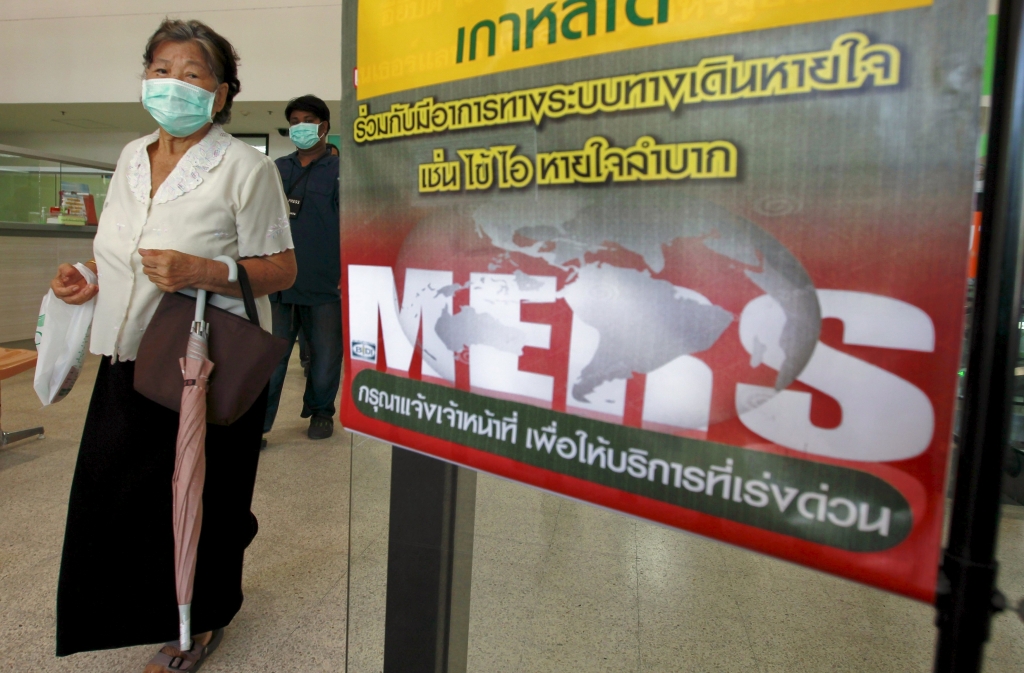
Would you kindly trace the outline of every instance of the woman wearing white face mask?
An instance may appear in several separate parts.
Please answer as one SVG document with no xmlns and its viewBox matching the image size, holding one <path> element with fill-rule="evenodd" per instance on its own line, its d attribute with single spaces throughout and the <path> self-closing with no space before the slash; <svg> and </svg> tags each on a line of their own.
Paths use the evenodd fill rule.
<svg viewBox="0 0 1024 673">
<path fill-rule="evenodd" d="M 129 144 L 123 151 L 110 186 L 94 244 L 95 261 L 88 262 L 100 279 L 92 286 L 72 266 L 62 264 L 50 287 L 66 303 L 79 304 L 97 296 L 90 351 L 104 355 L 87 417 L 71 493 L 58 593 L 57 655 L 174 640 L 178 634 L 170 489 L 179 415 L 141 396 L 133 388 L 134 362 L 141 338 L 164 293 L 192 288 L 222 295 L 210 302 L 244 316 L 238 283 L 228 282 L 226 266 L 211 259 L 226 254 L 245 267 L 256 298 L 261 327 L 271 330 L 268 294 L 289 288 L 297 275 L 286 202 L 276 167 L 269 158 L 226 133 L 220 125 L 229 121 L 232 100 L 238 92 L 237 55 L 228 41 L 200 22 L 165 20 L 146 46 L 142 102 L 160 126 L 159 131 Z M 146 673 L 198 670 L 241 605 L 242 554 L 256 533 L 256 522 L 250 511 L 267 396 L 266 390 L 251 409 L 232 426 L 208 426 L 202 524 L 192 606 L 194 647 L 186 653 L 169 644 L 146 667 Z"/>
</svg>

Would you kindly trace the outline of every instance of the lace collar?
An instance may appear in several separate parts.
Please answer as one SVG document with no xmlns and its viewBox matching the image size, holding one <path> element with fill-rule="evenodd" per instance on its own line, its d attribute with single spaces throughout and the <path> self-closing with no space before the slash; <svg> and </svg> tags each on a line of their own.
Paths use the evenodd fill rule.
<svg viewBox="0 0 1024 673">
<path fill-rule="evenodd" d="M 203 181 L 203 175 L 217 166 L 221 161 L 231 142 L 231 136 L 219 125 L 213 125 L 204 138 L 188 150 L 158 189 L 153 199 L 154 205 L 168 202 L 196 189 Z M 128 166 L 126 174 L 129 187 L 137 200 L 144 205 L 148 203 L 151 189 L 151 170 L 147 148 L 159 138 L 159 131 L 145 137 Z"/>
</svg>

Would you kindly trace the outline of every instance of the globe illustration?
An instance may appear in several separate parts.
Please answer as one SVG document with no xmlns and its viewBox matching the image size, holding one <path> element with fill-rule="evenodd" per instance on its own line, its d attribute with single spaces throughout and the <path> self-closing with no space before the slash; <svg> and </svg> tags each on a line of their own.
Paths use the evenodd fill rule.
<svg viewBox="0 0 1024 673">
<path fill-rule="evenodd" d="M 457 300 L 424 330 L 433 330 L 448 352 L 439 354 L 423 348 L 423 360 L 444 379 L 455 381 L 454 363 L 465 361 L 470 346 L 484 344 L 517 355 L 529 355 L 522 333 L 467 305 L 473 274 L 500 274 L 511 278 L 521 291 L 538 285 L 538 279 L 557 279 L 556 301 L 545 308 L 534 308 L 522 318 L 556 326 L 547 351 L 533 355 L 532 362 L 562 357 L 580 362 L 564 381 L 567 405 L 588 405 L 601 396 L 602 386 L 655 372 L 681 356 L 699 357 L 713 371 L 714 381 L 709 424 L 736 417 L 735 383 L 755 383 L 778 392 L 791 384 L 808 362 L 819 337 L 821 317 L 814 285 L 795 255 L 762 228 L 716 204 L 684 195 L 679 189 L 633 186 L 480 197 L 426 209 L 403 243 L 395 268 L 400 278 L 405 269 L 452 269 L 454 284 L 433 289 Z M 738 321 L 745 305 L 764 294 L 774 300 L 780 310 L 776 325 L 753 326 L 753 346 L 740 344 Z M 570 337 L 558 338 L 558 333 L 585 330 L 594 336 L 582 362 L 579 355 L 565 354 Z M 419 324 L 402 325 L 411 343 L 419 338 Z M 765 366 L 763 353 L 774 352 L 774 369 Z"/>
</svg>

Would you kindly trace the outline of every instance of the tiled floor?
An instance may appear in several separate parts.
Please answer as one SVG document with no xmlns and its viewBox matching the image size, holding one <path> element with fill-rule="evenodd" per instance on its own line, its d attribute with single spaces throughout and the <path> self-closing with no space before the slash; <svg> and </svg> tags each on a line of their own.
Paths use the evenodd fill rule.
<svg viewBox="0 0 1024 673">
<path fill-rule="evenodd" d="M 349 465 L 350 436 L 342 430 L 329 439 L 313 443 L 304 436 L 308 421 L 299 418 L 303 381 L 301 370 L 295 365 L 287 380 L 279 418 L 261 459 L 253 509 L 260 521 L 260 532 L 246 555 L 244 606 L 227 633 L 220 649 L 203 669 L 204 673 L 340 671 L 344 669 Z M 44 424 L 47 438 L 24 442 L 0 451 L 0 671 L 100 673 L 140 673 L 157 648 L 151 646 L 54 658 L 54 600 L 67 500 L 81 430 L 99 358 L 92 357 L 71 395 L 59 404 L 41 410 L 32 388 L 31 371 L 2 383 L 3 424 L 10 429 Z"/>
<path fill-rule="evenodd" d="M 932 670 L 935 612 L 929 606 L 756 554 L 626 517 L 482 474 L 478 480 L 469 655 L 469 671 L 578 672 L 672 671 L 789 673 L 828 671 L 895 673 Z M 353 443 L 353 542 L 350 651 L 351 671 L 380 671 L 382 658 L 389 470 L 391 448 L 358 436 Z M 1024 522 L 1018 509 L 1009 510 L 1001 528 L 1001 588 L 1013 597 L 1024 596 Z M 1011 614 L 996 618 L 985 670 L 990 673 L 1024 670 L 1024 624 Z"/>
<path fill-rule="evenodd" d="M 478 479 L 469 658 L 472 673 L 567 671 L 573 673 L 644 671 L 869 672 L 930 671 L 934 642 L 933 611 L 930 607 L 785 563 L 642 522 L 483 475 Z M 254 507 L 262 528 L 246 559 L 245 604 L 204 673 L 255 671 L 343 671 L 345 659 L 347 601 L 351 603 L 349 671 L 372 673 L 381 671 L 390 457 L 390 447 L 342 432 L 322 443 L 304 439 L 305 422 L 297 417 L 302 387 L 301 372 L 294 366 L 287 384 L 279 422 L 262 457 Z M 77 655 L 60 661 L 53 656 L 54 594 L 67 497 L 80 430 L 97 361 L 93 358 L 78 387 L 64 403 L 39 411 L 28 372 L 3 383 L 3 422 L 10 428 L 45 423 L 48 437 L 0 451 L 0 671 L 140 672 L 154 647 Z M 996 618 L 985 671 L 992 673 L 1024 670 L 1024 623 L 1009 614 Z M 1001 524 L 1001 587 L 1012 597 L 1024 597 L 1024 519 L 1015 511 Z M 347 577 L 350 456 L 353 480 L 351 583 Z"/>
</svg>

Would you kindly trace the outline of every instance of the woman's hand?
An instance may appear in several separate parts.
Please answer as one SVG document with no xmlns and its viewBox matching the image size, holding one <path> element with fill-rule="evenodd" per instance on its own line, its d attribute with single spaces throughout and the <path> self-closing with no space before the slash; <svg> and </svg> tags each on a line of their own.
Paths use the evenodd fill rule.
<svg viewBox="0 0 1024 673">
<path fill-rule="evenodd" d="M 142 258 L 143 270 L 150 280 L 163 292 L 172 293 L 188 287 L 200 287 L 204 284 L 206 267 L 209 260 L 172 250 L 156 250 L 138 249 Z"/>
<path fill-rule="evenodd" d="M 228 266 L 217 261 L 170 250 L 153 250 L 139 249 L 145 273 L 159 289 L 165 292 L 176 292 L 184 288 L 200 289 L 228 296 L 241 297 L 239 282 L 228 282 Z M 239 262 L 246 270 L 254 295 L 258 297 L 289 288 L 294 282 L 297 271 L 294 251 L 290 249 L 267 257 L 245 258 Z"/>
<path fill-rule="evenodd" d="M 89 284 L 81 272 L 72 265 L 64 263 L 59 265 L 57 273 L 51 282 L 51 289 L 56 297 L 71 305 L 82 305 L 97 295 L 99 288 L 97 284 Z"/>
</svg>

